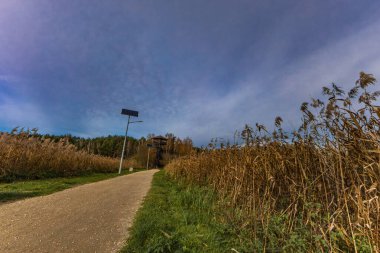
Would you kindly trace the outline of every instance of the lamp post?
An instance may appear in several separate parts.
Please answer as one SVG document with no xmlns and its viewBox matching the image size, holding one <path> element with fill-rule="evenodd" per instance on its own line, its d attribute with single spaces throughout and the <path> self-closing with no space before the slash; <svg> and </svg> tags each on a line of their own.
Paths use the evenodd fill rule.
<svg viewBox="0 0 380 253">
<path fill-rule="evenodd" d="M 148 149 L 147 160 L 146 168 L 148 171 L 149 167 L 149 164 L 150 150 L 152 146 L 152 144 L 147 144 Z"/>
<path fill-rule="evenodd" d="M 121 114 L 126 115 L 128 115 L 128 122 L 127 124 L 125 136 L 123 146 L 122 152 L 119 169 L 119 174 L 121 174 L 122 165 L 124 157 L 125 150 L 125 146 L 127 141 L 128 130 L 129 128 L 129 124 L 135 123 L 139 123 L 144 121 L 130 121 L 130 118 L 131 116 L 138 117 L 138 111 L 134 111 L 126 109 L 122 109 L 122 110 Z"/>
</svg>

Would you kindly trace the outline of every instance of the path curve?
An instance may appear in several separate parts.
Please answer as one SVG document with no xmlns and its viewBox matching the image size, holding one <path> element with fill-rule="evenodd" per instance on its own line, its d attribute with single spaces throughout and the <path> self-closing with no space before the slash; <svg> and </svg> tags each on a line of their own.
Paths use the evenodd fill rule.
<svg viewBox="0 0 380 253">
<path fill-rule="evenodd" d="M 0 252 L 36 252 L 40 253 L 61 252 L 67 253 L 72 252 L 116 252 L 121 249 L 128 235 L 128 229 L 131 225 L 135 214 L 150 187 L 153 174 L 159 170 L 148 170 L 93 183 L 83 185 L 45 196 L 27 199 L 7 204 L 0 205 Z"/>
</svg>

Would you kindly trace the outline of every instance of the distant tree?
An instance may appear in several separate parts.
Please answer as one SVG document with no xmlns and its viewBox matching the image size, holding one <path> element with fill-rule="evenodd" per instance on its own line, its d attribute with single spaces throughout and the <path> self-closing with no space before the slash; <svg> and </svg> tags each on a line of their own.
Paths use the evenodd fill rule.
<svg viewBox="0 0 380 253">
<path fill-rule="evenodd" d="M 26 130 L 24 131 L 44 139 L 49 139 L 55 142 L 64 141 L 65 143 L 69 143 L 75 146 L 78 150 L 82 150 L 92 154 L 95 154 L 110 157 L 120 157 L 122 150 L 124 140 L 124 136 L 110 135 L 104 137 L 88 138 L 78 137 L 70 135 L 41 135 L 32 130 Z M 168 139 L 167 144 L 163 148 L 164 151 L 163 164 L 165 164 L 174 158 L 177 157 L 189 154 L 193 149 L 193 145 L 192 140 L 188 137 L 182 140 L 171 133 L 168 133 L 164 136 Z M 133 158 L 142 166 L 146 166 L 148 150 L 147 145 L 150 139 L 156 135 L 150 132 L 146 138 L 142 136 L 139 140 L 132 137 L 128 137 L 128 150 L 126 158 Z M 150 152 L 151 159 L 150 166 L 154 165 L 154 160 L 153 158 L 156 154 L 156 149 L 151 147 Z M 19 130 L 16 128 L 15 132 Z"/>
</svg>

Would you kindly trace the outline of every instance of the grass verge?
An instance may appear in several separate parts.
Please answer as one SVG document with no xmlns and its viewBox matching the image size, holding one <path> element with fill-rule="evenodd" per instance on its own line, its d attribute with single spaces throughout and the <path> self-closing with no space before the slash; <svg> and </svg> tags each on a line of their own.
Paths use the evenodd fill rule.
<svg viewBox="0 0 380 253">
<path fill-rule="evenodd" d="M 154 175 L 152 187 L 144 201 L 143 207 L 138 212 L 126 246 L 122 250 L 123 253 L 140 252 L 207 252 L 252 252 L 252 245 L 247 241 L 240 238 L 247 238 L 242 230 L 237 231 L 232 224 L 224 223 L 218 218 L 222 214 L 213 191 L 206 187 L 192 186 L 187 186 L 172 180 L 163 170 Z"/>
<path fill-rule="evenodd" d="M 17 181 L 10 183 L 0 183 L 0 204 L 6 202 L 13 201 L 30 197 L 40 196 L 49 194 L 69 188 L 79 185 L 95 182 L 115 177 L 120 175 L 117 173 L 96 173 L 77 177 L 61 178 L 56 178 L 36 180 Z M 126 171 L 126 170 L 122 172 L 122 176 L 128 174 L 144 170 L 145 169 L 134 169 L 133 172 Z"/>
</svg>

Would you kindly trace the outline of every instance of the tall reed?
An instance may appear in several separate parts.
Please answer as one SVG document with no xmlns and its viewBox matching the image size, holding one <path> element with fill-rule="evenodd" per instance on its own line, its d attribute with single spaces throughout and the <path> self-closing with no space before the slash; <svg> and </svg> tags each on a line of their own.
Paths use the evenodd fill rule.
<svg viewBox="0 0 380 253">
<path fill-rule="evenodd" d="M 79 151 L 65 139 L 62 139 L 58 142 L 39 137 L 36 133 L 36 130 L 28 131 L 14 129 L 11 133 L 0 133 L 0 181 L 20 179 L 30 179 L 63 176 L 73 176 L 87 173 L 98 172 L 116 172 L 118 167 L 119 160 L 117 159 L 90 154 L 84 151 Z"/>
<path fill-rule="evenodd" d="M 360 77 L 353 88 L 347 93 L 333 83 L 331 87 L 324 87 L 323 92 L 327 99 L 314 99 L 309 103 L 303 103 L 301 107 L 302 117 L 302 125 L 295 132 L 287 133 L 282 127 L 282 120 L 279 116 L 275 120 L 275 131 L 270 135 L 265 126 L 256 123 L 256 128 L 246 127 L 242 135 L 246 141 L 245 147 L 235 145 L 218 149 L 212 146 L 199 152 L 174 161 L 167 166 L 168 173 L 177 179 L 192 183 L 212 186 L 226 205 L 232 207 L 236 210 L 229 219 L 243 229 L 248 229 L 252 234 L 252 241 L 260 243 L 263 251 L 277 249 L 289 251 L 342 252 L 380 252 L 380 246 L 380 123 L 380 108 L 374 104 L 380 92 L 371 92 L 371 86 L 377 81 L 372 75 L 361 72 Z"/>
</svg>

